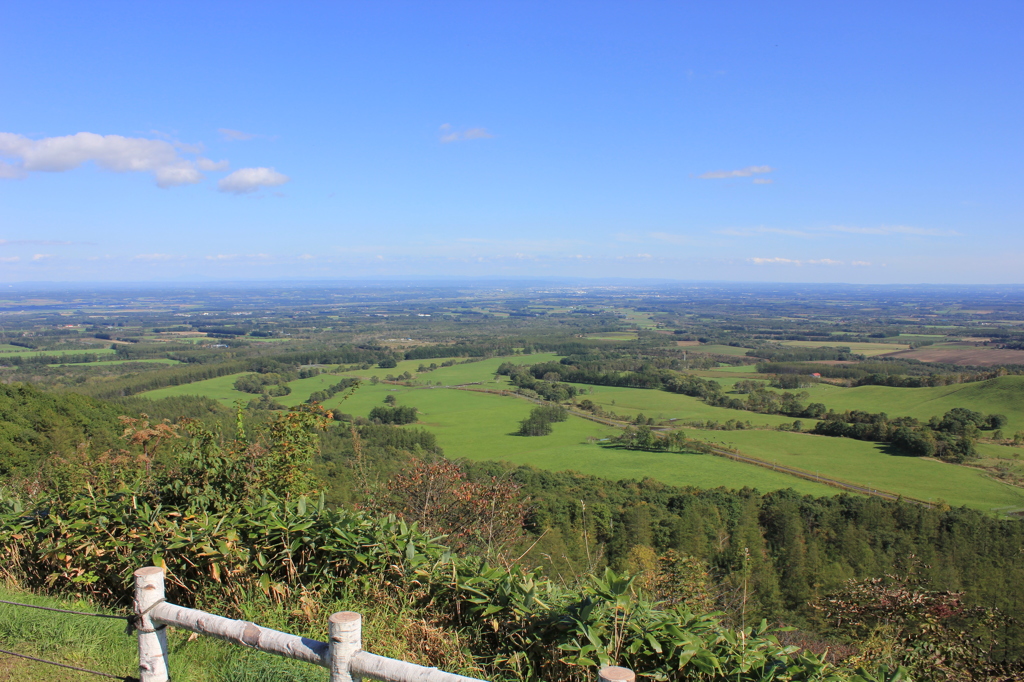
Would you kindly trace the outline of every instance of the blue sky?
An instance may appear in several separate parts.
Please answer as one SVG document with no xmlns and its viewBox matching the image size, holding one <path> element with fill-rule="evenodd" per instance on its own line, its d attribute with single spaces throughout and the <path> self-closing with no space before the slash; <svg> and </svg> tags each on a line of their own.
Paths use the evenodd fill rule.
<svg viewBox="0 0 1024 682">
<path fill-rule="evenodd" d="M 386 277 L 658 277 L 701 281 L 1024 283 L 1024 3 L 605 2 L 57 3 L 5 2 L 0 26 L 0 281 L 169 280 Z"/>
</svg>

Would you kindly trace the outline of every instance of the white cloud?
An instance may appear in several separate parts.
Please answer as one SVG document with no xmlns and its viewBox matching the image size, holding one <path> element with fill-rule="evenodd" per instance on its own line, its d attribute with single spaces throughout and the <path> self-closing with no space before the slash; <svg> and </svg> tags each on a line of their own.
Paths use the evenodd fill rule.
<svg viewBox="0 0 1024 682">
<path fill-rule="evenodd" d="M 252 193 L 264 187 L 280 186 L 288 182 L 291 178 L 278 172 L 272 168 L 258 167 L 254 168 L 242 168 L 232 173 L 218 182 L 218 189 L 222 192 L 237 194 Z"/>
<path fill-rule="evenodd" d="M 218 131 L 226 141 L 248 141 L 260 136 L 256 134 L 248 133 L 236 130 L 224 128 L 219 128 Z"/>
<path fill-rule="evenodd" d="M 232 260 L 238 258 L 238 254 L 219 254 L 212 256 L 206 256 L 205 258 L 208 260 Z"/>
<path fill-rule="evenodd" d="M 114 172 L 152 172 L 160 188 L 198 183 L 203 177 L 192 161 L 182 158 L 175 144 L 162 140 L 80 132 L 76 134 L 35 140 L 15 133 L 0 133 L 0 157 L 15 159 L 17 164 L 4 163 L 0 171 L 0 177 L 9 178 L 22 177 L 31 172 L 62 172 L 74 169 L 90 161 L 102 169 Z"/>
<path fill-rule="evenodd" d="M 756 178 L 753 180 L 753 184 L 771 184 L 774 182 L 772 179 L 764 178 Z"/>
<path fill-rule="evenodd" d="M 20 260 L 20 256 L 14 256 L 10 257 L 0 257 L 0 262 L 16 262 Z"/>
<path fill-rule="evenodd" d="M 21 179 L 27 177 L 28 173 L 22 167 L 0 161 L 0 179 Z"/>
<path fill-rule="evenodd" d="M 853 266 L 871 266 L 872 264 L 871 262 L 863 261 L 854 261 L 850 264 Z"/>
<path fill-rule="evenodd" d="M 723 170 L 706 172 L 696 177 L 702 179 L 721 179 L 745 177 L 749 177 L 758 174 L 770 173 L 774 170 L 772 167 L 765 165 L 763 166 L 750 166 L 740 169 L 727 171 Z"/>
<path fill-rule="evenodd" d="M 196 161 L 196 165 L 200 170 L 209 172 L 226 171 L 230 165 L 228 161 L 224 160 L 217 162 L 204 158 L 198 158 Z"/>
<path fill-rule="evenodd" d="M 164 261 L 173 259 L 175 257 L 171 254 L 157 253 L 150 254 L 141 254 L 134 256 L 133 260 L 158 261 Z"/>
<path fill-rule="evenodd" d="M 493 138 L 494 136 L 484 128 L 480 127 L 461 130 L 456 130 L 449 124 L 443 124 L 440 128 L 440 141 L 447 144 L 452 142 L 474 140 Z"/>
<path fill-rule="evenodd" d="M 47 259 L 54 257 L 52 254 L 35 254 L 31 257 L 33 261 L 39 261 Z"/>
</svg>

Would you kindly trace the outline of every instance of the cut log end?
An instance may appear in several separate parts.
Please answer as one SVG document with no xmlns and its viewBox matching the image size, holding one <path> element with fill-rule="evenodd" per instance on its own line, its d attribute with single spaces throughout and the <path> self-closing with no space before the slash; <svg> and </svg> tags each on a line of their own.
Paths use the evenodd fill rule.
<svg viewBox="0 0 1024 682">
<path fill-rule="evenodd" d="M 600 682 L 635 682 L 636 678 L 636 674 L 628 668 L 617 666 L 609 666 L 600 670 L 599 675 Z"/>
</svg>

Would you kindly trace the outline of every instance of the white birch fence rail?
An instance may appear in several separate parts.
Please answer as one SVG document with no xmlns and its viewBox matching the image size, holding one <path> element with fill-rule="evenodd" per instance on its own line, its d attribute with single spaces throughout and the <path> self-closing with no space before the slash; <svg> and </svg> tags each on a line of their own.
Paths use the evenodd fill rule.
<svg viewBox="0 0 1024 682">
<path fill-rule="evenodd" d="M 357 682 L 365 678 L 387 682 L 480 682 L 484 681 L 373 654 L 362 650 L 360 614 L 352 612 L 333 613 L 329 619 L 329 643 L 322 642 L 262 627 L 250 622 L 236 620 L 165 602 L 164 569 L 151 566 L 135 570 L 135 598 L 134 605 L 138 635 L 139 682 L 170 682 L 166 626 L 181 628 L 261 651 L 318 665 L 330 671 L 330 682 Z M 626 668 L 606 667 L 599 672 L 601 682 L 635 682 L 635 674 Z"/>
</svg>

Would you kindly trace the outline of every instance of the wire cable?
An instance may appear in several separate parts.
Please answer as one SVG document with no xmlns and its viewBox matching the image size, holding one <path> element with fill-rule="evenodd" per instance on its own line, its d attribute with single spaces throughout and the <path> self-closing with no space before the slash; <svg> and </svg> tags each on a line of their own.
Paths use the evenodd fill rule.
<svg viewBox="0 0 1024 682">
<path fill-rule="evenodd" d="M 0 649 L 0 654 L 6 654 L 38 662 L 104 677 L 120 680 L 124 682 L 139 682 L 138 678 L 131 676 L 120 676 L 69 665 L 14 652 Z M 88 615 L 99 615 L 97 614 L 85 614 Z"/>
<path fill-rule="evenodd" d="M 125 620 L 128 616 L 124 616 L 87 612 L 78 611 L 41 606 L 21 603 L 3 600 L 0 600 L 0 604 L 5 604 L 30 608 L 48 611 L 95 617 Z"/>
</svg>

